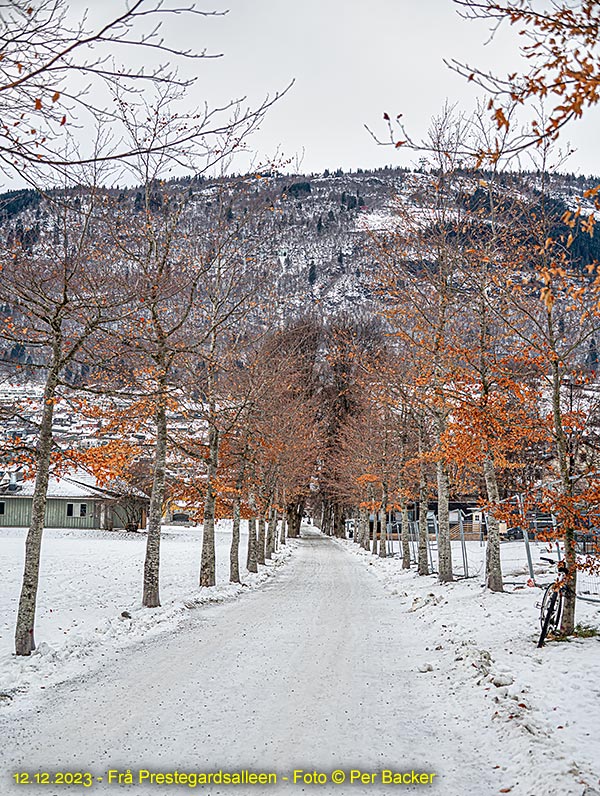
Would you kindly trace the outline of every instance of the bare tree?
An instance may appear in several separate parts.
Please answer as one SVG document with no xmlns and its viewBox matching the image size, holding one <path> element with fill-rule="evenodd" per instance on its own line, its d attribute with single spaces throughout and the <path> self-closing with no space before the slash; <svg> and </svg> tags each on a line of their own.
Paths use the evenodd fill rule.
<svg viewBox="0 0 600 796">
<path fill-rule="evenodd" d="M 564 127 L 582 116 L 586 109 L 599 103 L 600 97 L 600 54 L 598 48 L 600 24 L 600 11 L 596 0 L 554 0 L 550 3 L 534 0 L 453 0 L 465 19 L 489 21 L 492 37 L 503 23 L 513 25 L 521 37 L 520 51 L 525 60 L 510 74 L 502 76 L 456 60 L 449 61 L 449 65 L 469 80 L 481 86 L 490 98 L 489 107 L 500 134 L 516 127 L 512 118 L 515 105 L 522 107 L 543 100 L 548 108 L 543 121 L 535 116 L 526 132 L 514 131 L 513 139 L 503 151 L 518 152 L 557 139 Z M 482 154 L 496 156 L 497 148 L 493 145 L 482 150 Z"/>
<path fill-rule="evenodd" d="M 132 141 L 120 108 L 115 106 L 112 97 L 116 92 L 129 106 L 142 107 L 144 94 L 149 88 L 185 92 L 197 78 L 183 79 L 177 75 L 177 63 L 211 57 L 206 51 L 182 50 L 170 42 L 167 29 L 170 21 L 183 16 L 195 21 L 219 13 L 200 11 L 195 6 L 154 0 L 135 0 L 118 14 L 95 26 L 90 25 L 86 13 L 78 23 L 72 22 L 67 0 L 43 0 L 35 5 L 23 0 L 8 0 L 3 4 L 0 21 L 0 100 L 2 111 L 0 130 L 0 169 L 8 176 L 15 176 L 37 187 L 57 173 L 67 174 L 77 165 L 104 162 L 134 162 L 140 153 L 179 153 L 189 145 L 209 136 L 227 134 L 235 123 L 239 128 L 239 142 L 243 139 L 242 129 L 257 124 L 277 96 L 267 99 L 255 109 L 243 108 L 241 99 L 235 99 L 215 109 L 179 111 L 179 124 L 170 128 L 168 135 Z M 102 128 L 102 148 L 81 149 L 79 128 Z M 131 55 L 143 55 L 144 66 L 131 67 Z"/>
<path fill-rule="evenodd" d="M 31 366 L 40 373 L 44 387 L 38 420 L 37 443 L 30 459 L 35 478 L 31 517 L 27 538 L 23 580 L 16 627 L 15 647 L 17 655 L 29 655 L 35 647 L 34 630 L 41 546 L 51 461 L 55 448 L 52 431 L 54 410 L 69 370 L 76 370 L 77 360 L 84 348 L 92 346 L 99 330 L 115 322 L 126 299 L 120 291 L 115 289 L 114 274 L 106 249 L 96 243 L 104 234 L 97 210 L 101 198 L 96 191 L 88 192 L 83 199 L 74 191 L 46 210 L 53 222 L 39 229 L 39 240 L 26 246 L 17 238 L 2 256 L 4 265 L 0 287 L 0 295 L 11 308 L 10 322 L 3 325 L 2 338 L 26 348 L 32 360 Z"/>
</svg>

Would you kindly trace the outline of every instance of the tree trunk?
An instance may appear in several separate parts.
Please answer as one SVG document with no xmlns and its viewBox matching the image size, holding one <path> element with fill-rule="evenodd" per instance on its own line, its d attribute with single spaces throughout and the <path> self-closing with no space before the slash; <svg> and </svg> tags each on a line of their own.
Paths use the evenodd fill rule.
<svg viewBox="0 0 600 796">
<path fill-rule="evenodd" d="M 301 519 L 304 508 L 303 503 L 294 502 L 294 503 L 288 505 L 287 512 L 288 538 L 299 538 L 300 535 Z M 321 530 L 323 530 L 324 521 L 321 522 Z"/>
<path fill-rule="evenodd" d="M 369 548 L 369 511 L 367 505 L 361 505 L 360 510 L 359 527 L 361 528 L 360 537 L 360 546 L 367 551 Z"/>
<path fill-rule="evenodd" d="M 428 529 L 427 516 L 428 510 L 426 466 L 422 458 L 425 445 L 423 420 L 420 421 L 419 428 L 419 453 L 421 456 L 419 472 L 420 472 L 419 483 L 419 527 L 418 550 L 418 575 L 429 575 L 428 550 Z"/>
<path fill-rule="evenodd" d="M 356 508 L 353 513 L 354 525 L 353 541 L 360 547 L 361 545 L 361 539 L 362 529 L 360 521 L 360 509 L 356 510 Z"/>
<path fill-rule="evenodd" d="M 402 569 L 410 569 L 411 559 L 409 525 L 409 519 L 407 502 L 403 498 L 401 509 L 402 513 L 401 518 L 402 561 Z"/>
<path fill-rule="evenodd" d="M 286 513 L 284 512 L 281 517 L 281 525 L 279 538 L 281 546 L 286 544 Z"/>
<path fill-rule="evenodd" d="M 566 511 L 560 513 L 564 544 L 564 557 L 567 568 L 565 576 L 566 588 L 564 592 L 564 600 L 560 631 L 566 635 L 572 635 L 575 629 L 576 591 L 577 585 L 577 564 L 572 511 L 573 485 L 571 470 L 572 462 L 569 453 L 569 445 L 564 428 L 560 398 L 561 376 L 559 359 L 552 361 L 552 398 L 553 420 L 556 454 L 560 470 L 563 495 L 568 499 Z"/>
<path fill-rule="evenodd" d="M 305 501 L 301 499 L 296 505 L 295 524 L 296 522 L 296 534 L 299 539 L 301 535 L 301 531 L 302 519 L 304 515 Z"/>
<path fill-rule="evenodd" d="M 329 509 L 328 515 L 327 532 L 328 536 L 334 536 L 335 531 L 336 515 L 336 508 L 335 504 L 330 504 Z"/>
<path fill-rule="evenodd" d="M 485 574 L 486 587 L 495 592 L 503 592 L 503 581 L 501 565 L 499 523 L 494 511 L 500 500 L 494 457 L 489 441 L 484 448 L 483 472 L 486 485 L 487 500 L 491 507 L 487 514 L 487 532 Z M 488 323 L 487 294 L 487 288 L 489 284 L 488 267 L 485 261 L 481 264 L 483 276 L 479 299 L 479 308 L 480 330 L 479 339 L 480 359 L 479 368 L 481 376 L 481 405 L 487 410 L 492 389 L 489 360 L 493 344 Z M 495 207 L 491 189 L 489 192 L 491 205 L 492 219 L 491 229 L 495 237 Z"/>
<path fill-rule="evenodd" d="M 320 528 L 321 532 L 324 532 L 325 524 L 325 516 L 326 504 L 324 500 L 321 504 L 321 513 Z"/>
<path fill-rule="evenodd" d="M 209 424 L 209 453 L 207 467 L 207 480 L 203 521 L 203 539 L 201 560 L 200 577 L 199 583 L 201 587 L 211 587 L 216 585 L 215 542 L 215 506 L 216 502 L 215 489 L 215 482 L 218 465 L 219 435 L 214 415 L 215 407 L 211 405 Z"/>
<path fill-rule="evenodd" d="M 257 560 L 257 550 L 256 527 L 256 518 L 252 517 L 248 522 L 248 538 L 247 561 L 246 567 L 248 571 L 256 573 L 258 571 Z"/>
<path fill-rule="evenodd" d="M 230 582 L 240 583 L 239 562 L 240 531 L 241 515 L 241 497 L 244 484 L 244 478 L 246 470 L 246 464 L 245 462 L 248 451 L 248 442 L 246 442 L 236 481 L 236 491 L 233 503 L 233 513 L 232 538 L 230 552 Z M 248 558 L 250 555 L 250 547 L 248 547 Z M 249 539 L 250 537 L 250 528 L 249 530 Z"/>
<path fill-rule="evenodd" d="M 265 565 L 265 518 L 261 515 L 258 519 L 257 553 L 257 563 Z"/>
<path fill-rule="evenodd" d="M 268 515 L 269 517 L 268 523 L 266 547 L 266 558 L 271 559 L 275 551 L 277 528 L 277 510 L 275 506 L 271 504 Z"/>
<path fill-rule="evenodd" d="M 449 522 L 449 479 L 447 469 L 444 462 L 440 460 L 436 463 L 438 494 L 438 542 L 439 578 L 439 582 L 449 582 L 453 581 L 451 544 Z"/>
<path fill-rule="evenodd" d="M 345 538 L 345 524 L 344 513 L 343 509 L 339 504 L 335 504 L 334 509 L 334 518 L 333 533 L 336 538 Z"/>
<path fill-rule="evenodd" d="M 331 535 L 331 507 L 328 500 L 326 501 L 323 506 L 321 530 L 323 533 L 329 536 Z"/>
<path fill-rule="evenodd" d="M 404 483 L 401 469 L 398 478 L 398 491 L 400 496 L 401 506 L 401 533 L 402 569 L 410 569 L 411 563 L 410 536 L 409 523 L 408 506 L 404 491 Z M 405 460 L 405 453 L 407 442 L 406 430 L 400 434 L 399 445 L 399 457 L 402 462 Z M 404 413 L 404 423 L 407 424 L 407 417 Z"/>
<path fill-rule="evenodd" d="M 370 529 L 370 523 L 371 507 L 373 510 L 374 517 L 373 522 L 373 535 L 372 544 L 369 537 L 369 544 L 367 547 L 375 556 L 377 553 L 377 513 L 374 509 L 374 489 L 372 483 L 368 483 L 367 487 L 368 503 L 370 508 L 369 511 L 369 531 Z"/>
<path fill-rule="evenodd" d="M 247 562 L 247 569 L 251 572 L 258 572 L 258 548 L 256 511 L 256 499 L 252 487 L 249 491 L 249 507 L 252 512 L 252 516 L 248 523 L 248 539 Z"/>
<path fill-rule="evenodd" d="M 379 556 L 383 558 L 387 557 L 387 513 L 388 491 L 387 483 L 383 481 L 382 488 L 382 499 L 380 512 L 381 522 L 381 530 L 379 548 Z"/>
<path fill-rule="evenodd" d="M 236 583 L 240 583 L 239 564 L 240 519 L 240 498 L 238 493 L 233 500 L 233 514 L 232 537 L 230 552 L 230 582 Z"/>
<path fill-rule="evenodd" d="M 15 653 L 19 656 L 28 656 L 35 648 L 34 631 L 42 538 L 44 526 L 52 446 L 53 445 L 52 428 L 55 397 L 59 371 L 60 344 L 56 343 L 53 352 L 53 362 L 47 376 L 36 457 L 36 476 L 32 503 L 31 518 L 26 541 L 23 577 L 18 610 L 15 634 Z"/>
<path fill-rule="evenodd" d="M 288 529 L 288 538 L 294 538 L 296 537 L 294 521 L 293 514 L 295 504 L 288 504 L 286 508 L 286 513 Z"/>
<path fill-rule="evenodd" d="M 499 523 L 494 513 L 494 506 L 498 505 L 500 499 L 494 462 L 492 454 L 488 449 L 484 458 L 483 469 L 488 500 L 492 508 L 487 512 L 487 525 L 486 562 L 485 579 L 486 587 L 495 592 L 503 592 L 503 581 L 501 568 Z"/>
<path fill-rule="evenodd" d="M 575 628 L 576 594 L 577 583 L 576 552 L 573 528 L 565 529 L 564 542 L 564 549 L 565 559 L 568 569 L 566 576 L 566 583 L 568 587 L 564 593 L 563 613 L 561 623 L 560 632 L 566 635 L 573 635 Z"/>
<path fill-rule="evenodd" d="M 165 385 L 164 379 L 160 386 L 159 401 L 155 416 L 156 434 L 156 442 L 153 471 L 153 478 L 149 509 L 148 528 L 144 572 L 143 595 L 142 602 L 143 606 L 152 608 L 160 606 L 159 583 L 161 525 L 164 498 L 166 469 L 167 427 Z"/>
<path fill-rule="evenodd" d="M 418 575 L 429 575 L 428 550 L 428 524 L 427 520 L 428 506 L 426 488 L 423 493 L 420 489 L 419 514 L 419 529 L 418 552 Z"/>
<path fill-rule="evenodd" d="M 354 541 L 360 548 L 362 545 L 362 541 L 364 529 L 361 519 L 362 513 L 362 509 L 359 507 L 354 513 L 355 522 L 354 523 Z"/>
</svg>

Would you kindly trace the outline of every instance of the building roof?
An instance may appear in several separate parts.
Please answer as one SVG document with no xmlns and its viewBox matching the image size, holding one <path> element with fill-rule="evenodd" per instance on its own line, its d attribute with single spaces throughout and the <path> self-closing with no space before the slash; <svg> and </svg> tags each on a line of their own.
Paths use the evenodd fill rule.
<svg viewBox="0 0 600 796">
<path fill-rule="evenodd" d="M 147 500 L 147 495 L 141 491 L 127 484 L 121 480 L 115 480 L 103 487 L 99 486 L 97 479 L 91 474 L 81 469 L 69 475 L 64 475 L 59 478 L 53 476 L 49 480 L 47 494 L 48 499 L 98 500 L 105 499 L 114 499 L 124 495 Z M 18 481 L 16 490 L 10 490 L 7 482 L 0 487 L 0 496 L 5 497 L 33 497 L 35 483 L 33 479 L 25 481 Z"/>
</svg>

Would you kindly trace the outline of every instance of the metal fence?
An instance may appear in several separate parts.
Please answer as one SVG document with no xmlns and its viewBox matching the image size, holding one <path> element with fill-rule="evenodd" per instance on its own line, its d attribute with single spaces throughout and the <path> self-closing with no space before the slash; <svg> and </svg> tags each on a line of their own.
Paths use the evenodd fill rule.
<svg viewBox="0 0 600 796">
<path fill-rule="evenodd" d="M 563 554 L 561 545 L 557 542 L 543 541 L 544 531 L 556 531 L 556 520 L 554 515 L 531 511 L 525 515 L 525 528 L 509 528 L 502 534 L 501 549 L 501 561 L 506 583 L 521 585 L 535 581 L 541 571 L 547 571 L 547 566 L 540 561 L 540 556 L 546 556 L 551 552 L 559 561 Z M 457 519 L 450 524 L 450 532 L 452 552 L 453 574 L 457 579 L 484 576 L 485 559 L 487 532 L 487 517 L 484 511 L 464 512 L 459 510 Z M 579 599 L 600 603 L 600 575 L 581 570 L 578 574 L 577 595 Z M 428 512 L 428 556 L 430 572 L 438 573 L 438 542 L 439 532 L 438 519 L 434 512 Z M 402 558 L 401 534 L 402 528 L 401 520 L 387 523 L 387 555 Z M 419 520 L 409 520 L 408 529 L 411 563 L 418 563 Z"/>
<path fill-rule="evenodd" d="M 461 516 L 458 523 L 451 525 L 451 538 L 453 569 L 453 575 L 458 578 L 473 577 L 477 574 L 470 565 L 469 552 L 467 548 L 467 537 Z M 438 572 L 438 547 L 439 529 L 438 518 L 433 512 L 429 512 L 427 520 L 429 533 L 427 543 L 429 567 L 430 571 L 435 574 Z M 388 555 L 402 558 L 401 532 L 402 528 L 401 521 L 387 523 L 387 549 Z M 409 520 L 408 531 L 411 563 L 416 563 L 418 559 L 418 545 L 419 533 L 418 520 Z"/>
</svg>

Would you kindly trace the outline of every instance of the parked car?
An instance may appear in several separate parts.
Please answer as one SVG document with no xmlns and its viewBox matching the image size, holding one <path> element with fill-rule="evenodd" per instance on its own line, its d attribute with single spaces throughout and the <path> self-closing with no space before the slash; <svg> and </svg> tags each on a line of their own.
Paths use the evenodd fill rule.
<svg viewBox="0 0 600 796">
<path fill-rule="evenodd" d="M 523 529 L 519 527 L 512 527 L 507 529 L 504 535 L 507 540 L 510 541 L 522 540 L 524 538 Z M 536 536 L 535 531 L 529 529 L 528 534 L 528 538 L 531 540 L 535 540 Z"/>
</svg>

